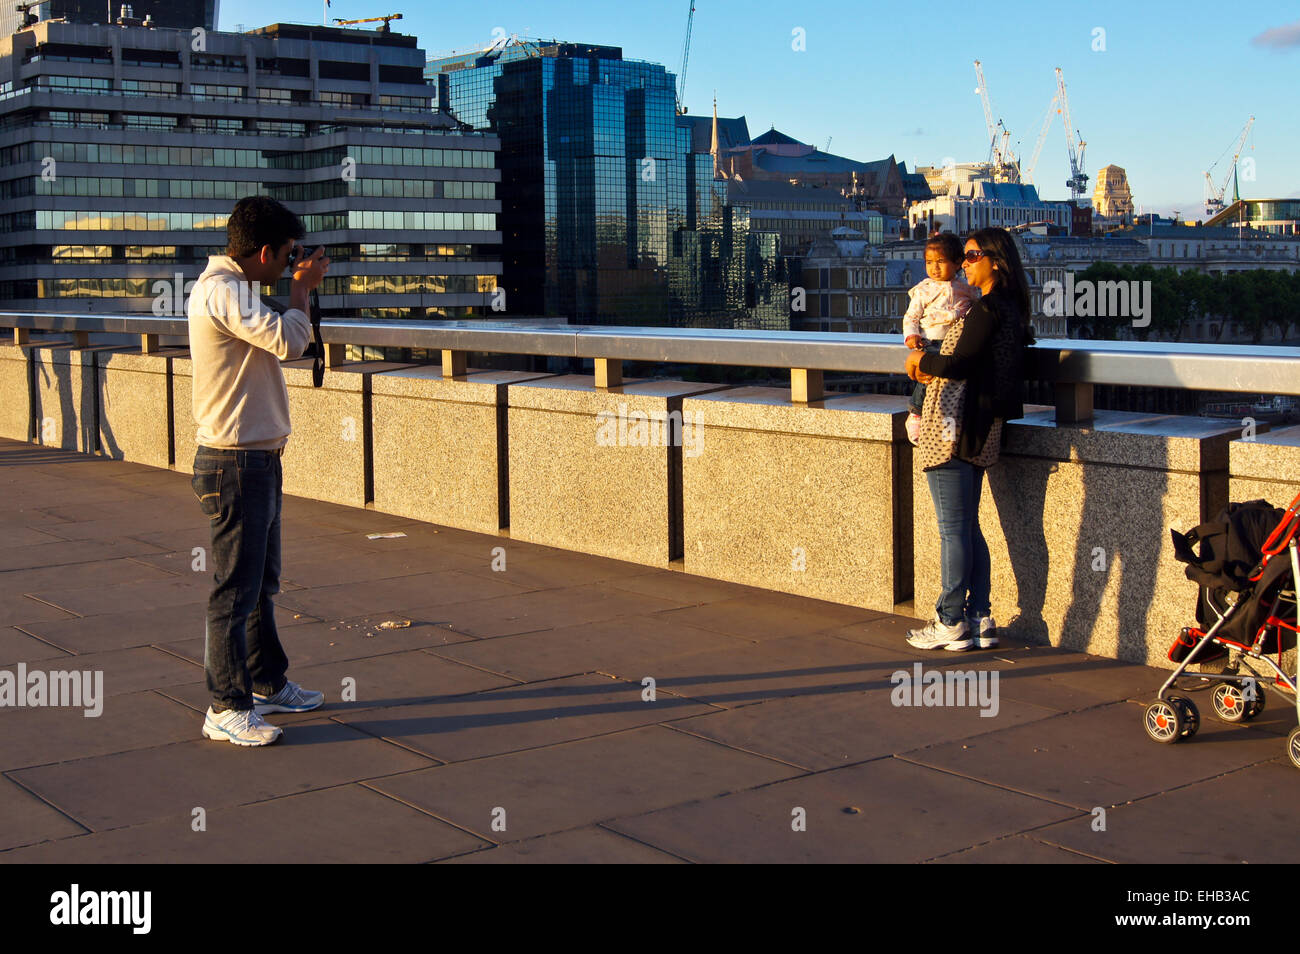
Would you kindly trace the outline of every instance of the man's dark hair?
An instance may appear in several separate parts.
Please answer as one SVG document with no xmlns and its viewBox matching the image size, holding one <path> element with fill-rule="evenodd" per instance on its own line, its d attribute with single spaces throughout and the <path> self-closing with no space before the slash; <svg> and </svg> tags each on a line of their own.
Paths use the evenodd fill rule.
<svg viewBox="0 0 1300 954">
<path fill-rule="evenodd" d="M 234 259 L 257 254 L 264 245 L 277 250 L 288 241 L 302 239 L 306 233 L 303 224 L 297 215 L 277 200 L 264 196 L 251 196 L 238 200 L 228 220 L 227 229 L 227 254 Z"/>
<path fill-rule="evenodd" d="M 964 255 L 963 245 L 955 234 L 948 232 L 930 237 L 926 243 L 926 249 L 933 248 L 941 254 L 943 258 L 950 262 L 958 265 L 962 263 Z"/>
</svg>

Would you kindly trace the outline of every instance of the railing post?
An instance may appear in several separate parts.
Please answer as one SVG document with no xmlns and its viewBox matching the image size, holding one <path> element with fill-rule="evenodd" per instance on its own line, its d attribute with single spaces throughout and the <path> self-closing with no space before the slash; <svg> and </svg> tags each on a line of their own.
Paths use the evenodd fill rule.
<svg viewBox="0 0 1300 954">
<path fill-rule="evenodd" d="M 1075 382 L 1057 382 L 1054 387 L 1057 426 L 1086 423 L 1093 418 L 1094 410 L 1093 405 L 1094 389 L 1092 384 Z"/>
<path fill-rule="evenodd" d="M 72 332 L 74 347 L 85 349 L 89 347 L 89 331 L 76 330 Z"/>
<path fill-rule="evenodd" d="M 466 376 L 467 370 L 467 352 L 447 349 L 441 350 L 442 372 L 442 378 L 453 378 Z"/>
<path fill-rule="evenodd" d="M 621 386 L 623 382 L 622 373 L 622 359 L 595 358 L 594 362 L 595 378 L 595 386 L 602 389 Z"/>
<path fill-rule="evenodd" d="M 24 345 L 30 343 L 30 329 L 26 328 L 13 328 L 13 345 Z"/>
<path fill-rule="evenodd" d="M 155 334 L 146 333 L 141 335 L 141 351 L 145 354 L 153 354 L 159 352 L 159 335 Z"/>
<path fill-rule="evenodd" d="M 326 343 L 324 356 L 326 367 L 331 368 L 337 367 L 345 363 L 346 359 L 346 345 L 339 343 Z"/>
<path fill-rule="evenodd" d="M 821 401 L 824 397 L 824 376 L 821 370 L 795 368 L 791 370 L 791 398 L 793 403 L 807 403 Z"/>
</svg>

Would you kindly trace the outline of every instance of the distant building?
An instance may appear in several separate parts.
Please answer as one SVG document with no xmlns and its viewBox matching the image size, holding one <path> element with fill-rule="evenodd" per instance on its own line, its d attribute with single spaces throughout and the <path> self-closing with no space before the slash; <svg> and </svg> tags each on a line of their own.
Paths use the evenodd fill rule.
<svg viewBox="0 0 1300 954">
<path fill-rule="evenodd" d="M 1125 170 L 1113 164 L 1104 167 L 1097 173 L 1093 201 L 1093 207 L 1097 215 L 1106 218 L 1130 219 L 1134 212 L 1134 206 Z"/>
<path fill-rule="evenodd" d="M 1071 229 L 1073 208 L 1066 202 L 1046 202 L 1040 199 L 1034 186 L 1026 184 L 996 183 L 986 179 L 976 179 L 971 181 L 950 183 L 947 192 L 913 204 L 907 209 L 907 219 L 913 238 L 920 238 L 942 231 L 963 235 L 980 228 L 992 227 L 1011 228 L 1031 223 L 1045 223 L 1067 231 Z"/>
<path fill-rule="evenodd" d="M 728 178 L 739 178 L 746 182 L 765 181 L 834 190 L 855 198 L 863 209 L 871 209 L 887 216 L 901 216 L 904 208 L 905 194 L 900 166 L 893 156 L 872 162 L 861 162 L 825 152 L 773 129 L 752 141 L 720 150 L 719 164 L 722 174 Z"/>
<path fill-rule="evenodd" d="M 149 20 L 152 26 L 186 30 L 201 27 L 208 31 L 215 31 L 219 0 L 136 0 L 125 4 L 118 0 L 45 0 L 38 5 L 33 6 L 31 12 L 42 20 L 65 19 L 68 23 L 83 24 L 105 24 L 124 16 L 139 21 Z M 0 7 L 0 36 L 8 36 L 20 28 L 23 18 L 16 8 L 16 0 L 5 0 Z"/>
<path fill-rule="evenodd" d="M 244 34 L 208 32 L 203 52 L 193 50 L 190 30 L 43 22 L 0 41 L 0 300 L 10 310 L 151 312 L 163 287 L 198 278 L 210 255 L 225 253 L 227 216 L 238 198 L 261 194 L 282 200 L 302 217 L 311 244 L 324 244 L 333 266 L 318 291 L 325 317 L 467 317 L 488 314 L 501 269 L 495 136 L 461 131 L 453 121 L 433 112 L 421 72 L 425 56 L 411 35 L 279 24 Z"/>
<path fill-rule="evenodd" d="M 776 232 L 780 235 L 783 255 L 802 256 L 815 241 L 844 226 L 860 231 L 869 243 L 880 244 L 885 236 L 884 216 L 873 210 L 859 211 L 853 200 L 832 189 L 803 187 L 781 182 L 753 181 L 734 178 L 727 182 L 727 201 L 731 205 L 748 209 L 752 228 L 762 231 Z"/>
<path fill-rule="evenodd" d="M 1157 267 L 1169 267 L 1181 271 L 1194 270 L 1213 275 L 1257 269 L 1293 271 L 1300 267 L 1300 233 L 1276 234 L 1260 230 L 1230 228 L 1223 226 L 1178 226 L 1157 224 L 1111 233 L 1112 237 L 1127 237 L 1145 245 L 1148 251 L 1148 263 Z"/>
<path fill-rule="evenodd" d="M 1204 223 L 1208 227 L 1226 227 L 1234 229 L 1244 228 L 1281 235 L 1300 235 L 1300 197 L 1274 199 L 1237 199 Z"/>
<path fill-rule="evenodd" d="M 716 176 L 711 119 L 707 144 L 698 117 L 677 117 L 674 76 L 661 65 L 623 58 L 621 48 L 584 44 L 515 40 L 475 53 L 436 58 L 425 66 L 425 76 L 439 88 L 439 107 L 470 127 L 501 136 L 503 283 L 510 312 L 562 317 L 581 322 L 700 327 L 789 328 L 789 299 L 777 235 L 753 228 L 749 209 L 727 205 L 727 183 Z M 719 123 L 719 138 L 747 135 L 742 121 Z"/>
</svg>

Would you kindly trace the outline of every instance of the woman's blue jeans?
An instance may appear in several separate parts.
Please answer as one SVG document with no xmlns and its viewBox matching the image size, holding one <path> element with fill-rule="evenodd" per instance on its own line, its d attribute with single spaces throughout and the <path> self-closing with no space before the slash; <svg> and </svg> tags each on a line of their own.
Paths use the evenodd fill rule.
<svg viewBox="0 0 1300 954">
<path fill-rule="evenodd" d="M 960 460 L 954 460 L 926 472 L 932 498 L 935 504 L 941 543 L 941 593 L 935 605 L 936 616 L 947 625 L 955 625 L 967 616 L 990 615 L 990 553 L 979 526 L 979 507 L 985 469 Z"/>
</svg>

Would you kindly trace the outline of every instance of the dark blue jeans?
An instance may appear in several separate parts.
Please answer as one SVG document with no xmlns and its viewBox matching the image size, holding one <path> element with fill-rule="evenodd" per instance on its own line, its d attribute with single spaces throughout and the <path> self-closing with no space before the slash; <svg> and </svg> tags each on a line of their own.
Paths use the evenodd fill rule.
<svg viewBox="0 0 1300 954">
<path fill-rule="evenodd" d="M 278 451 L 226 450 L 198 446 L 194 461 L 192 487 L 211 526 L 211 560 L 215 583 L 207 607 L 205 660 L 206 679 L 214 710 L 253 708 L 252 691 L 271 696 L 285 685 L 288 661 L 277 635 L 272 598 L 280 590 L 282 477 L 281 458 Z"/>
<path fill-rule="evenodd" d="M 914 387 L 912 395 L 909 401 L 909 410 L 920 416 L 923 408 L 927 386 L 917 381 Z M 928 354 L 939 354 L 942 342 L 929 342 L 923 351 Z"/>
<path fill-rule="evenodd" d="M 968 615 L 988 615 L 990 611 L 991 568 L 988 547 L 979 526 L 979 506 L 985 469 L 959 460 L 954 460 L 926 472 L 938 520 L 941 548 L 941 593 L 935 605 L 936 616 L 945 624 L 954 625 Z"/>
</svg>

